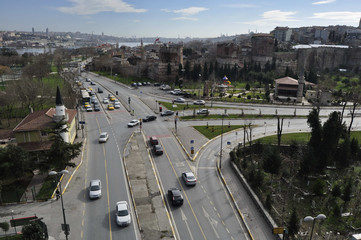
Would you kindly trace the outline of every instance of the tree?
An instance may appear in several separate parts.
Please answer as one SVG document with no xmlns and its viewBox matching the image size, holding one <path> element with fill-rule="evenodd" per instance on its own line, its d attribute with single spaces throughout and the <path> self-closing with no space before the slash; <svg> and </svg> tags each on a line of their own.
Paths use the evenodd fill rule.
<svg viewBox="0 0 361 240">
<path fill-rule="evenodd" d="M 263 156 L 263 167 L 264 171 L 275 175 L 278 175 L 281 167 L 282 162 L 281 157 L 277 148 L 273 148 L 269 146 L 267 149 L 266 147 Z"/>
<path fill-rule="evenodd" d="M 341 197 L 345 202 L 349 202 L 351 200 L 352 188 L 352 179 L 348 179 L 347 183 L 343 190 L 343 193 Z"/>
<path fill-rule="evenodd" d="M 35 221 L 22 227 L 22 231 L 24 240 L 41 240 L 46 239 L 45 234 L 42 229 L 38 222 Z"/>
<path fill-rule="evenodd" d="M 0 175 L 4 177 L 10 177 L 19 178 L 21 177 L 27 172 L 34 170 L 34 166 L 31 165 L 29 156 L 28 152 L 21 148 L 17 146 L 13 145 L 10 144 L 5 147 L 0 149 Z"/>
<path fill-rule="evenodd" d="M 5 233 L 6 236 L 6 233 L 9 229 L 9 223 L 7 222 L 0 222 L 0 227 Z"/>
<path fill-rule="evenodd" d="M 46 171 L 50 169 L 54 169 L 56 171 L 60 171 L 64 169 L 68 166 L 71 167 L 75 167 L 75 164 L 70 161 L 78 156 L 81 151 L 82 142 L 75 143 L 73 144 L 65 142 L 61 136 L 62 131 L 67 131 L 67 129 L 62 129 L 63 123 L 62 121 L 56 124 L 55 130 L 50 130 L 51 134 L 51 138 L 50 139 L 52 142 L 51 148 L 47 151 L 46 155 L 46 159 L 44 160 L 44 164 L 41 168 Z"/>
<path fill-rule="evenodd" d="M 293 238 L 298 232 L 300 228 L 299 220 L 298 217 L 297 213 L 296 208 L 295 209 L 294 207 L 289 220 L 287 226 L 289 236 L 291 236 Z"/>
</svg>

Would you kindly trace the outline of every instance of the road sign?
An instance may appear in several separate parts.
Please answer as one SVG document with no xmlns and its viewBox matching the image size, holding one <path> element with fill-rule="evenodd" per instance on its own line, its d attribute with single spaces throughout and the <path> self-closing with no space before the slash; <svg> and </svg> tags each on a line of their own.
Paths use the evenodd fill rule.
<svg viewBox="0 0 361 240">
<path fill-rule="evenodd" d="M 227 145 L 231 145 L 231 142 L 229 141 L 227 141 Z"/>
<path fill-rule="evenodd" d="M 284 232 L 284 227 L 276 227 L 272 229 L 272 233 L 275 234 L 283 234 Z"/>
<path fill-rule="evenodd" d="M 190 143 L 193 144 L 194 144 L 194 140 L 190 140 Z"/>
<path fill-rule="evenodd" d="M 79 121 L 79 124 L 85 124 L 85 121 Z"/>
<path fill-rule="evenodd" d="M 194 150 L 194 147 L 192 145 L 191 150 Z"/>
</svg>

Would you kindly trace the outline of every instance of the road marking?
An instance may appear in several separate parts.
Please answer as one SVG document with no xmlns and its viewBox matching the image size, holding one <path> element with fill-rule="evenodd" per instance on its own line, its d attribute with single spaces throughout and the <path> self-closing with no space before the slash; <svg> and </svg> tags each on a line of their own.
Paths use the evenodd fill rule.
<svg viewBox="0 0 361 240">
<path fill-rule="evenodd" d="M 167 153 L 161 140 L 160 143 L 162 146 L 165 154 L 170 164 L 175 175 L 176 177 L 177 175 L 177 180 L 189 205 L 193 215 L 194 216 L 198 226 L 202 234 L 204 239 L 207 239 L 201 226 L 198 219 L 188 198 L 186 192 L 185 192 L 183 187 L 179 179 L 180 179 L 176 172 L 168 154 Z"/>
<path fill-rule="evenodd" d="M 203 206 L 202 207 L 202 208 L 205 218 L 208 219 L 208 220 L 210 223 L 215 234 L 218 239 L 220 238 L 219 234 L 217 233 L 216 229 L 218 222 L 214 219 L 211 217 L 210 216 L 208 212 L 207 212 Z"/>
<path fill-rule="evenodd" d="M 187 221 L 187 218 L 182 209 L 181 210 L 180 208 L 181 212 L 182 219 L 185 223 L 190 236 L 190 239 L 193 240 L 194 238 L 193 237 Z"/>
<path fill-rule="evenodd" d="M 106 184 L 107 194 L 107 198 L 108 216 L 109 230 L 110 236 L 110 240 L 112 240 L 111 220 L 110 205 L 109 188 L 108 176 L 107 171 L 107 163 L 106 159 L 105 144 L 102 144 L 103 153 L 104 157 L 105 170 Z M 101 133 L 101 129 L 97 118 L 96 117 L 97 126 L 98 124 L 99 133 Z"/>
</svg>

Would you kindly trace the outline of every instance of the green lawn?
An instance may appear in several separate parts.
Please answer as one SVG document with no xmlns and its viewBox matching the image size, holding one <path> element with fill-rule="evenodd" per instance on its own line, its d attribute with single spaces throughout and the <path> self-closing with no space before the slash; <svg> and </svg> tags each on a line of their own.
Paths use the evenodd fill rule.
<svg viewBox="0 0 361 240">
<path fill-rule="evenodd" d="M 217 126 L 219 125 L 213 126 L 213 125 L 211 126 L 194 126 L 194 128 L 202 134 L 209 139 L 213 139 L 215 137 L 222 134 L 222 126 Z M 235 125 L 227 126 L 229 125 L 224 125 L 223 128 L 223 133 L 226 133 L 233 130 L 238 129 L 243 127 L 243 125 Z"/>
<path fill-rule="evenodd" d="M 284 144 L 290 144 L 293 142 L 303 143 L 304 144 L 308 142 L 311 136 L 311 133 L 291 133 L 287 134 L 282 134 L 281 139 L 281 143 Z M 259 139 L 260 142 L 264 144 L 277 144 L 278 142 L 277 135 L 273 135 L 271 136 L 267 136 Z"/>
<path fill-rule="evenodd" d="M 243 114 L 245 115 L 239 114 L 227 114 L 229 115 L 225 116 L 224 117 L 225 120 L 232 119 L 274 119 L 277 117 L 274 115 L 259 115 Z M 180 119 L 185 120 L 193 120 L 200 119 L 198 120 L 217 119 L 222 119 L 222 115 L 218 114 L 211 114 L 207 116 L 206 115 L 186 116 L 180 117 Z M 294 118 L 294 116 L 292 115 L 279 115 L 280 118 Z M 299 118 L 306 118 L 306 116 L 302 117 L 296 117 Z"/>
</svg>

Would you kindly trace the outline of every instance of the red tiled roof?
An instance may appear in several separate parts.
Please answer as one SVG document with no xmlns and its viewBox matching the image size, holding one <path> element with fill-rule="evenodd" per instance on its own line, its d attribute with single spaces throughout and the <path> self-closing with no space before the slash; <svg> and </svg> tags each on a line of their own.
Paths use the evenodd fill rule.
<svg viewBox="0 0 361 240">
<path fill-rule="evenodd" d="M 42 151 L 49 150 L 51 148 L 52 142 L 50 141 L 44 141 L 40 142 L 35 142 L 19 143 L 18 146 L 28 151 Z"/>
<path fill-rule="evenodd" d="M 54 108 L 49 108 L 51 109 L 43 110 L 36 111 L 32 113 L 31 113 L 22 120 L 13 130 L 15 132 L 21 132 L 28 131 L 41 130 L 49 128 L 54 126 L 53 116 L 56 112 Z M 68 123 L 72 122 L 76 114 L 76 110 L 74 109 L 67 109 L 65 110 L 68 115 Z"/>
<path fill-rule="evenodd" d="M 15 138 L 15 135 L 12 130 L 6 130 L 2 129 L 1 131 L 0 129 L 0 140 L 5 139 Z"/>
</svg>

